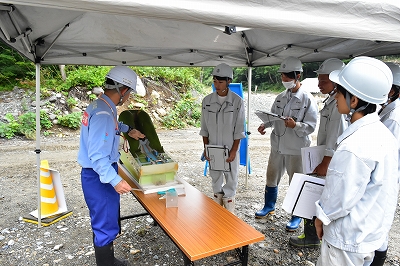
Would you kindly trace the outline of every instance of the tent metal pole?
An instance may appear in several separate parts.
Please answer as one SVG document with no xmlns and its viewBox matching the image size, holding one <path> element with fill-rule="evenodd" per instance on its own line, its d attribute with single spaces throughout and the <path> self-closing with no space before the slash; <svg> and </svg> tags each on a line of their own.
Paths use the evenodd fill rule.
<svg viewBox="0 0 400 266">
<path fill-rule="evenodd" d="M 381 43 L 377 46 L 366 51 L 361 52 L 356 54 L 353 54 L 352 57 L 354 57 L 361 56 L 365 54 L 373 51 L 382 47 L 386 47 L 385 46 L 393 44 L 393 42 L 383 42 Z"/>
<path fill-rule="evenodd" d="M 38 204 L 38 226 L 40 229 L 41 225 L 41 197 L 40 186 L 41 188 L 40 181 L 40 151 L 41 153 L 40 146 L 40 64 L 36 62 L 36 147 L 35 151 L 36 155 L 37 175 L 37 182 Z"/>
<path fill-rule="evenodd" d="M 69 28 L 69 23 L 65 25 L 56 37 L 51 43 L 49 47 L 47 48 L 43 54 L 40 59 L 43 60 L 48 51 L 50 50 L 60 36 L 65 30 L 68 26 Z"/>
<path fill-rule="evenodd" d="M 246 156 L 246 173 L 245 184 L 246 188 L 248 187 L 249 161 L 250 163 L 249 154 L 249 142 L 250 140 L 249 135 L 250 115 L 250 100 L 251 96 L 252 76 L 252 68 L 250 65 L 248 68 L 248 88 L 247 107 L 247 119 L 246 132 L 248 140 L 247 139 Z"/>
<path fill-rule="evenodd" d="M 10 19 L 12 22 L 18 34 L 17 39 L 20 35 L 22 37 L 19 37 L 26 50 L 27 51 L 31 52 L 32 49 L 31 48 L 23 37 L 27 36 L 33 30 L 29 29 L 26 34 L 22 33 L 22 31 L 18 24 L 13 12 L 8 12 Z M 11 38 L 10 41 L 16 41 L 18 40 L 14 38 Z"/>
<path fill-rule="evenodd" d="M 246 155 L 246 170 L 245 183 L 245 187 L 248 188 L 249 163 L 250 162 L 249 153 L 249 137 L 250 133 L 249 128 L 250 122 L 249 124 L 250 116 L 250 100 L 251 96 L 252 76 L 252 57 L 254 49 L 250 47 L 249 42 L 245 33 L 246 32 L 242 32 L 241 37 L 243 42 L 245 46 L 245 50 L 247 59 L 248 71 L 248 87 L 247 108 L 247 117 L 246 132 L 245 132 L 247 140 Z"/>
<path fill-rule="evenodd" d="M 6 28 L 0 19 L 0 29 L 3 33 L 7 41 L 10 41 L 11 38 Z"/>
</svg>

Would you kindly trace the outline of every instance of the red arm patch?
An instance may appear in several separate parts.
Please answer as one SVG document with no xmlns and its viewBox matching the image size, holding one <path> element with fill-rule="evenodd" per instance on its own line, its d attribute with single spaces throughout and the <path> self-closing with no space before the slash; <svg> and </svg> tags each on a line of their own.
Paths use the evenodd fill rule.
<svg viewBox="0 0 400 266">
<path fill-rule="evenodd" d="M 82 123 L 84 126 L 88 126 L 88 121 L 89 115 L 85 110 L 82 117 Z"/>
</svg>

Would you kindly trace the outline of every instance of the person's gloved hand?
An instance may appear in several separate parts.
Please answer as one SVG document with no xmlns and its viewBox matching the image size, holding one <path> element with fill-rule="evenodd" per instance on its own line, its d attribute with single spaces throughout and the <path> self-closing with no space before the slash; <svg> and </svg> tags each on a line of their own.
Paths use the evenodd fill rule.
<svg viewBox="0 0 400 266">
<path fill-rule="evenodd" d="M 142 138 L 146 138 L 144 137 L 146 136 L 139 131 L 135 129 L 131 129 L 133 130 L 129 131 L 128 135 L 133 138 L 137 140 Z"/>
</svg>

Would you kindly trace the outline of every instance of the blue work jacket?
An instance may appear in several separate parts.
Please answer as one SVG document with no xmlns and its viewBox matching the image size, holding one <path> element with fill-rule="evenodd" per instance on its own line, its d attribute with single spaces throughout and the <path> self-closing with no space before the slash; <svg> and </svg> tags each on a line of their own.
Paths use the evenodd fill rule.
<svg viewBox="0 0 400 266">
<path fill-rule="evenodd" d="M 80 136 L 80 148 L 78 154 L 78 163 L 84 168 L 91 168 L 98 173 L 101 183 L 109 183 L 113 186 L 117 185 L 122 179 L 117 173 L 111 164 L 118 162 L 120 156 L 119 149 L 120 133 L 129 131 L 129 126 L 117 121 L 117 112 L 115 104 L 105 95 L 103 94 L 88 106 L 83 115 Z"/>
</svg>

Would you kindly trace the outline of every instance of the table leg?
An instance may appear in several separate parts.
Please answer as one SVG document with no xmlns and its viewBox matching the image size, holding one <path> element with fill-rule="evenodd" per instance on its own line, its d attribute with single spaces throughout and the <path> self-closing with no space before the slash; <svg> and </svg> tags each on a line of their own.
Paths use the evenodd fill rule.
<svg viewBox="0 0 400 266">
<path fill-rule="evenodd" d="M 248 245 L 245 245 L 247 246 L 243 246 L 240 250 L 240 248 L 237 248 L 235 249 L 237 254 L 239 258 L 239 261 L 236 261 L 229 264 L 224 265 L 226 266 L 235 265 L 241 264 L 243 266 L 247 266 L 248 262 Z"/>
<path fill-rule="evenodd" d="M 184 266 L 194 266 L 194 262 L 192 261 L 182 252 L 184 262 Z"/>
<path fill-rule="evenodd" d="M 247 266 L 248 262 L 248 245 L 244 246 L 242 248 L 241 256 L 242 266 Z"/>
</svg>

